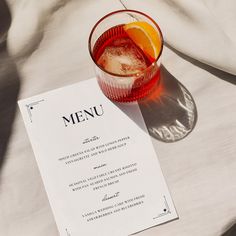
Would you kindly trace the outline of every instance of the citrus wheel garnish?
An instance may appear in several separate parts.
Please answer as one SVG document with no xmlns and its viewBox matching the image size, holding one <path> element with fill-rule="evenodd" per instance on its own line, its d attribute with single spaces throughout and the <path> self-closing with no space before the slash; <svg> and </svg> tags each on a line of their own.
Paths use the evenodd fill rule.
<svg viewBox="0 0 236 236">
<path fill-rule="evenodd" d="M 159 32 L 155 30 L 153 26 L 146 22 L 138 21 L 130 23 L 124 25 L 124 30 L 127 34 L 140 49 L 148 56 L 154 59 L 156 59 L 160 53 L 162 41 Z"/>
</svg>

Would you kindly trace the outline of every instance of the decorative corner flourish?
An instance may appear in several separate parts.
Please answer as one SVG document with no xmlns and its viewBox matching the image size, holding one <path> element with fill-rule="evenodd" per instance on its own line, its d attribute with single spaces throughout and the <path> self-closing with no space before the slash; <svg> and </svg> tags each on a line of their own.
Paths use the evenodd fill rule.
<svg viewBox="0 0 236 236">
<path fill-rule="evenodd" d="M 35 106 L 44 101 L 46 100 L 42 99 L 28 104 L 26 104 L 26 106 L 29 117 L 31 124 L 33 122 L 32 117 L 33 113 L 32 112 L 34 108 L 35 110 Z"/>
<path fill-rule="evenodd" d="M 166 199 L 166 198 L 165 194 L 163 197 L 164 201 L 164 204 L 163 211 L 160 213 L 155 217 L 152 219 L 156 219 L 162 217 L 166 215 L 171 214 L 171 212 L 170 208 Z"/>
</svg>

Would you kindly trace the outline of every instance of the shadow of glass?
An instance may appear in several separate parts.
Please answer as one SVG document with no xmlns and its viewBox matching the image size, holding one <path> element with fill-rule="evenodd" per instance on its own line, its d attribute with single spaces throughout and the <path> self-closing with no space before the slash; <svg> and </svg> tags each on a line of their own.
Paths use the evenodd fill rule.
<svg viewBox="0 0 236 236">
<path fill-rule="evenodd" d="M 139 101 L 139 105 L 140 109 L 145 121 L 148 130 L 150 135 L 155 138 L 163 142 L 175 142 L 180 140 L 184 138 L 194 129 L 197 119 L 197 109 L 193 98 L 188 90 L 172 75 L 168 72 L 164 66 L 161 66 L 161 79 L 152 92 L 148 96 L 143 99 Z"/>
<path fill-rule="evenodd" d="M 12 60 L 7 51 L 6 40 L 7 32 L 10 26 L 11 18 L 9 10 L 7 5 L 4 1 L 0 1 L 0 169 L 4 162 L 5 155 L 7 148 L 12 129 L 12 125 L 14 121 L 16 111 L 17 103 L 17 99 L 19 91 L 20 86 L 20 82 L 14 61 Z"/>
<path fill-rule="evenodd" d="M 138 101 L 139 109 L 136 102 L 126 103 L 119 103 L 115 102 L 113 103 L 140 127 L 144 131 L 148 130 L 149 134 L 156 139 L 163 142 L 176 142 L 186 137 L 194 129 L 197 119 L 197 109 L 194 101 L 189 91 L 172 75 L 168 72 L 164 66 L 161 66 L 161 78 L 159 83 L 154 88 L 150 94 L 143 99 Z M 142 116 L 143 116 L 145 123 L 143 122 Z M 140 111 L 142 115 L 141 117 Z"/>
</svg>

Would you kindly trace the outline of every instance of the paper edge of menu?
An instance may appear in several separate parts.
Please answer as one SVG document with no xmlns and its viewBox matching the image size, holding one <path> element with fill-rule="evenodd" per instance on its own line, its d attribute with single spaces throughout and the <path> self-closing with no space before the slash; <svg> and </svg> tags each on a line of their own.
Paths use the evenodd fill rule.
<svg viewBox="0 0 236 236">
<path fill-rule="evenodd" d="M 38 160 L 40 158 L 38 152 L 37 154 L 36 148 L 33 142 L 34 137 L 32 133 L 30 133 L 29 128 L 25 120 L 26 119 L 25 115 L 25 111 L 23 111 L 23 105 L 25 105 L 25 102 L 29 101 L 33 99 L 37 99 L 39 97 L 46 96 L 49 94 L 63 90 L 80 84 L 88 82 L 88 80 L 97 80 L 95 79 L 97 78 L 93 77 L 92 78 L 81 81 L 73 84 L 58 88 L 38 94 L 30 97 L 21 99 L 17 101 L 20 110 L 30 143 L 36 160 L 40 175 L 43 181 L 43 185 L 46 191 L 47 196 L 51 209 L 53 213 L 54 219 L 60 233 L 61 231 L 60 225 L 61 221 L 59 216 L 60 215 L 57 210 L 52 203 L 52 199 L 50 198 L 49 191 L 45 183 L 47 181 L 42 173 Z M 149 224 L 148 226 L 137 226 L 137 229 L 129 235 L 135 235 L 139 233 L 159 225 L 162 225 L 173 221 L 179 219 L 179 217 L 168 186 L 162 170 L 160 166 L 159 160 L 157 160 L 161 173 L 162 177 L 163 175 L 164 182 L 168 190 L 168 196 L 170 199 L 172 206 L 172 211 L 167 220 L 165 217 L 157 222 L 153 222 L 153 224 Z M 138 108 L 140 112 L 141 117 L 143 118 L 140 108 Z M 148 131 L 145 125 L 144 125 L 147 133 L 148 133 Z M 71 235 L 68 232 L 67 235 Z M 143 119 L 144 124 L 146 123 Z M 151 143 L 151 139 L 150 137 L 150 141 Z"/>
</svg>

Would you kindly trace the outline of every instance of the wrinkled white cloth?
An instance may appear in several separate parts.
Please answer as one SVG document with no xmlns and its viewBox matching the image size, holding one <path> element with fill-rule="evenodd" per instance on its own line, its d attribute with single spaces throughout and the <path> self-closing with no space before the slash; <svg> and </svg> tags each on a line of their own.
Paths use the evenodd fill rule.
<svg viewBox="0 0 236 236">
<path fill-rule="evenodd" d="M 144 1 L 134 0 L 121 0 L 128 9 L 135 9 L 145 12 L 153 18 L 160 26 L 163 32 L 165 40 L 170 46 L 192 58 L 222 70 L 236 75 L 236 0 L 230 0 L 225 1 L 219 0 L 148 0 Z"/>
<path fill-rule="evenodd" d="M 22 0 L 18 1 L 13 0 L 9 0 L 10 9 L 12 14 L 12 23 L 10 29 L 8 33 L 8 47 L 9 51 L 12 56 L 16 56 L 18 57 L 32 51 L 36 48 L 38 43 L 39 43 L 43 36 L 43 31 L 45 26 L 50 20 L 51 13 L 52 13 L 64 5 L 68 1 L 64 0 L 39 0 L 41 1 L 33 0 Z"/>
<path fill-rule="evenodd" d="M 159 24 L 163 32 L 165 40 L 170 46 L 184 54 L 201 62 L 212 66 L 229 73 L 236 74 L 236 2 L 233 0 L 224 1 L 220 0 L 152 0 L 142 1 L 136 0 L 120 0 L 126 8 L 139 10 L 147 13 Z M 41 30 L 48 20 L 48 16 L 54 11 L 64 5 L 69 0 L 44 0 L 40 1 L 32 0 L 23 0 L 19 1 L 9 0 L 12 7 L 13 20 L 8 39 L 9 50 L 12 55 L 19 56 L 30 50 L 41 40 L 42 34 Z M 113 0 L 115 3 L 119 0 Z"/>
</svg>

